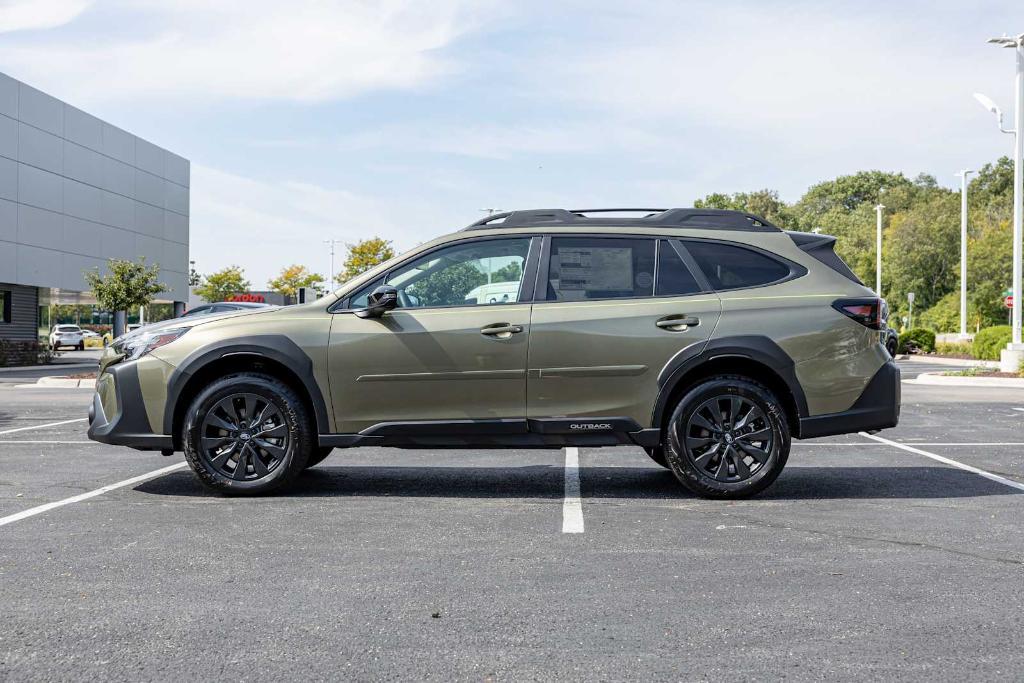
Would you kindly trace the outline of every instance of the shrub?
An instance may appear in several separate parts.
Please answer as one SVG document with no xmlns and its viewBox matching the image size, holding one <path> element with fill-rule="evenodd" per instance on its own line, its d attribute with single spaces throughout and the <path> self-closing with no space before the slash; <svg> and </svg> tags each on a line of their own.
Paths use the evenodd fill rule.
<svg viewBox="0 0 1024 683">
<path fill-rule="evenodd" d="M 935 333 L 930 330 L 921 328 L 912 328 L 899 335 L 899 353 L 908 353 L 908 343 L 912 343 L 920 351 L 926 353 L 931 353 L 935 351 Z"/>
<path fill-rule="evenodd" d="M 34 365 L 40 362 L 45 362 L 44 357 L 46 346 L 36 341 L 22 341 L 0 340 L 0 367 L 9 366 L 15 366 Z"/>
<path fill-rule="evenodd" d="M 1011 327 L 1007 325 L 1001 325 L 982 329 L 975 336 L 973 345 L 975 357 L 982 360 L 999 360 L 1001 351 L 1011 340 Z"/>
<path fill-rule="evenodd" d="M 940 355 L 959 356 L 965 355 L 968 356 L 973 356 L 973 351 L 971 341 L 953 342 L 942 342 L 940 341 L 936 343 L 936 353 Z"/>
</svg>

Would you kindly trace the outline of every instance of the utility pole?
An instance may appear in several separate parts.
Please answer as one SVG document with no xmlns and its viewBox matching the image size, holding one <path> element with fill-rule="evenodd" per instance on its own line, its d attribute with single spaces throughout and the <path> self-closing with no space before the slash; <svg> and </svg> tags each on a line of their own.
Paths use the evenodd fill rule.
<svg viewBox="0 0 1024 683">
<path fill-rule="evenodd" d="M 886 207 L 880 203 L 874 207 L 876 211 L 876 293 L 880 298 L 882 295 L 882 212 Z"/>
<path fill-rule="evenodd" d="M 343 240 L 330 238 L 322 241 L 329 246 L 330 262 L 330 269 L 328 275 L 328 286 L 332 291 L 335 283 L 335 278 L 336 274 L 334 268 L 335 244 L 344 242 Z"/>
<path fill-rule="evenodd" d="M 960 297 L 960 339 L 967 339 L 967 241 L 968 219 L 968 200 L 967 196 L 968 188 L 967 176 L 974 171 L 964 169 L 954 175 L 961 177 L 961 268 Z"/>
<path fill-rule="evenodd" d="M 1024 246 L 1024 193 L 1021 186 L 1024 179 L 1022 168 L 1024 161 L 1024 33 L 1013 37 L 1005 36 L 989 39 L 989 43 L 1012 49 L 1015 53 L 1015 99 L 1014 128 L 1010 130 L 1002 129 L 1002 113 L 990 99 L 982 95 L 974 95 L 978 100 L 998 117 L 1000 130 L 1014 135 L 1013 254 L 1012 284 L 1014 303 L 1011 313 L 1011 341 L 1001 354 L 1001 370 L 1005 372 L 1015 372 L 1024 358 L 1024 341 L 1022 337 L 1022 301 L 1022 250 Z"/>
</svg>

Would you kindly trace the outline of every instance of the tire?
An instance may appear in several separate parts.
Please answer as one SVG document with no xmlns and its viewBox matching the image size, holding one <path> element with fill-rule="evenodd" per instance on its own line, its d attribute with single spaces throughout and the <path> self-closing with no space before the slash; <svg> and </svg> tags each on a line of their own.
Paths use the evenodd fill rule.
<svg viewBox="0 0 1024 683">
<path fill-rule="evenodd" d="M 211 383 L 193 401 L 186 413 L 183 429 L 184 452 L 187 462 L 206 487 L 228 495 L 251 495 L 267 493 L 287 487 L 306 466 L 315 449 L 316 433 L 303 401 L 291 388 L 273 377 L 256 373 L 239 373 L 226 376 Z"/>
<path fill-rule="evenodd" d="M 692 389 L 679 401 L 668 423 L 665 455 L 670 468 L 681 483 L 699 496 L 710 498 L 731 499 L 752 496 L 762 491 L 774 482 L 786 464 L 790 449 L 790 433 L 783 408 L 771 391 L 753 380 L 739 376 L 719 376 L 708 379 Z M 717 407 L 718 417 L 713 416 Z"/>
<path fill-rule="evenodd" d="M 86 350 L 85 349 L 85 345 L 84 342 L 85 341 L 81 342 L 77 345 L 77 350 L 82 351 Z"/>
<path fill-rule="evenodd" d="M 895 358 L 897 354 L 898 348 L 896 341 L 892 340 L 886 344 L 887 350 L 892 358 Z"/>
<path fill-rule="evenodd" d="M 309 469 L 320 463 L 328 457 L 333 452 L 333 447 L 315 447 L 309 457 L 304 469 Z"/>
<path fill-rule="evenodd" d="M 653 448 L 645 448 L 644 450 L 651 459 L 653 461 L 662 467 L 670 470 L 671 468 L 666 460 L 665 455 L 664 448 L 660 447 Z"/>
</svg>

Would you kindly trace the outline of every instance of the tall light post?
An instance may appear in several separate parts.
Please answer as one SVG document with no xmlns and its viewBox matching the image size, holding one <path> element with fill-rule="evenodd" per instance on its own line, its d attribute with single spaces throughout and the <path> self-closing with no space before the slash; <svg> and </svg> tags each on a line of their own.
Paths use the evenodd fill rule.
<svg viewBox="0 0 1024 683">
<path fill-rule="evenodd" d="M 961 268 L 960 297 L 960 338 L 964 340 L 967 336 L 967 240 L 968 212 L 967 192 L 968 188 L 967 177 L 973 170 L 964 169 L 954 175 L 961 177 Z"/>
<path fill-rule="evenodd" d="M 876 211 L 876 293 L 880 298 L 882 295 L 882 212 L 886 207 L 880 203 L 874 207 Z"/>
<path fill-rule="evenodd" d="M 328 287 L 333 291 L 335 279 L 334 263 L 335 249 L 335 244 L 344 242 L 343 240 L 335 239 L 327 239 L 322 241 L 329 246 L 330 262 L 330 269 L 328 275 Z"/>
<path fill-rule="evenodd" d="M 1014 294 L 1014 306 L 1012 310 L 1012 333 L 1010 345 L 1001 353 L 1001 370 L 1010 372 L 1017 371 L 1020 362 L 1024 357 L 1024 341 L 1022 341 L 1021 317 L 1022 251 L 1024 244 L 1024 230 L 1021 225 L 1024 220 L 1024 194 L 1021 187 L 1024 176 L 1022 172 L 1022 160 L 1024 160 L 1024 33 L 1013 37 L 1005 36 L 989 39 L 990 43 L 1013 49 L 1015 53 L 1015 100 L 1014 127 L 1011 131 L 1002 128 L 1002 115 L 998 107 L 988 98 L 983 95 L 975 95 L 976 99 L 997 116 L 1001 131 L 1014 134 L 1013 254 L 1012 286 Z"/>
</svg>

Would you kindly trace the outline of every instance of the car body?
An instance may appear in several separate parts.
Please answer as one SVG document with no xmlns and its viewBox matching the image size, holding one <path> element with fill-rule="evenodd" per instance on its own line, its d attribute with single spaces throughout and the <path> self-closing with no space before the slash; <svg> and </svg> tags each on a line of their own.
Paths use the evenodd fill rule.
<svg viewBox="0 0 1024 683">
<path fill-rule="evenodd" d="M 260 493 L 284 486 L 336 447 L 539 447 L 639 445 L 690 489 L 712 498 L 751 495 L 771 484 L 786 462 L 791 440 L 895 426 L 899 413 L 899 371 L 880 341 L 882 302 L 834 255 L 834 237 L 782 231 L 761 218 L 740 212 L 688 209 L 642 210 L 640 217 L 555 209 L 500 213 L 456 233 L 437 238 L 358 277 L 319 300 L 304 305 L 178 320 L 111 346 L 103 357 L 90 417 L 90 439 L 169 453 L 181 449 L 203 483 L 226 493 Z M 513 276 L 517 296 L 507 303 L 469 294 Z"/>
<path fill-rule="evenodd" d="M 84 336 L 82 328 L 74 324 L 58 324 L 53 327 L 49 336 L 49 342 L 52 349 L 57 350 L 62 347 L 72 347 L 80 350 L 84 349 Z"/>
<path fill-rule="evenodd" d="M 84 339 L 99 339 L 102 335 L 92 330 L 82 329 L 82 335 Z"/>
<path fill-rule="evenodd" d="M 216 302 L 197 306 L 184 313 L 181 317 L 188 317 L 209 315 L 229 312 L 264 308 L 268 308 L 270 305 L 265 303 L 247 302 Z"/>
</svg>

